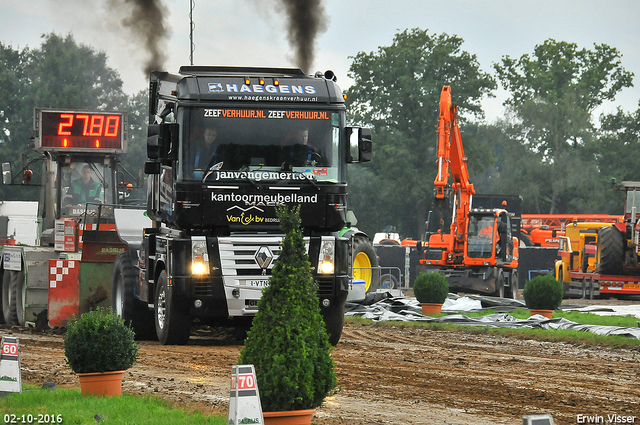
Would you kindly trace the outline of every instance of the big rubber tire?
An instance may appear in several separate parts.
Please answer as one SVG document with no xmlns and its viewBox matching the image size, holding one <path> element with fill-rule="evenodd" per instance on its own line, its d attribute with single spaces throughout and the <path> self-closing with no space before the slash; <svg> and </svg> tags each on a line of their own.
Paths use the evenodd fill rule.
<svg viewBox="0 0 640 425">
<path fill-rule="evenodd" d="M 518 236 L 518 240 L 524 244 L 524 246 L 532 246 L 534 245 L 530 238 L 527 234 L 520 232 L 519 232 L 517 238 Z"/>
<path fill-rule="evenodd" d="M 3 317 L 6 324 L 13 325 L 18 325 L 16 295 L 15 280 L 13 277 L 14 271 L 9 270 L 5 270 L 3 275 L 2 296 Z"/>
<path fill-rule="evenodd" d="M 511 299 L 516 300 L 518 299 L 518 282 L 519 276 L 517 270 L 514 270 L 511 272 L 510 285 L 508 289 L 507 294 Z"/>
<path fill-rule="evenodd" d="M 344 301 L 335 304 L 326 308 L 321 309 L 329 339 L 330 344 L 334 346 L 339 342 L 344 324 L 345 305 L 346 297 Z"/>
<path fill-rule="evenodd" d="M 131 258 L 129 252 L 123 252 L 117 256 L 115 261 L 112 282 L 112 287 L 111 304 L 113 311 L 124 319 L 126 324 L 131 326 L 135 333 L 137 340 L 157 340 L 153 311 L 149 310 L 147 303 L 140 301 L 134 297 L 134 286 L 136 283 L 135 271 L 133 267 Z"/>
<path fill-rule="evenodd" d="M 353 280 L 365 280 L 365 293 L 376 292 L 380 285 L 380 278 L 378 258 L 373 247 L 368 238 L 362 237 L 355 237 L 354 240 L 352 265 L 353 269 Z"/>
<path fill-rule="evenodd" d="M 178 299 L 173 292 L 172 288 L 168 287 L 167 280 L 166 271 L 162 270 L 157 280 L 154 304 L 154 312 L 156 332 L 160 343 L 164 345 L 184 345 L 188 342 L 191 332 L 191 327 L 193 319 L 190 315 L 186 303 Z"/>
<path fill-rule="evenodd" d="M 505 294 L 505 287 L 504 276 L 502 270 L 500 270 L 496 279 L 496 286 L 494 294 L 494 296 L 501 298 L 504 298 Z"/>
<path fill-rule="evenodd" d="M 622 274 L 624 255 L 624 236 L 616 227 L 603 227 L 598 230 L 598 244 L 600 251 L 599 273 L 604 274 Z"/>
<path fill-rule="evenodd" d="M 25 314 L 26 288 L 26 280 L 24 271 L 14 271 L 12 274 L 12 279 L 15 279 L 15 293 L 16 313 L 17 317 L 18 325 L 25 326 L 26 319 Z"/>
</svg>

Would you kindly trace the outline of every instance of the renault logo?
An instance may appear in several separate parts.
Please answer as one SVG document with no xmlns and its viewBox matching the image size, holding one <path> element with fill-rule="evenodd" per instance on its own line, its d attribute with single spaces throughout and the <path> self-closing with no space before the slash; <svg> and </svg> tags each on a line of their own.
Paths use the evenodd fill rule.
<svg viewBox="0 0 640 425">
<path fill-rule="evenodd" d="M 273 254 L 267 246 L 261 246 L 256 252 L 254 257 L 258 266 L 262 269 L 267 269 L 271 263 L 273 259 Z"/>
</svg>

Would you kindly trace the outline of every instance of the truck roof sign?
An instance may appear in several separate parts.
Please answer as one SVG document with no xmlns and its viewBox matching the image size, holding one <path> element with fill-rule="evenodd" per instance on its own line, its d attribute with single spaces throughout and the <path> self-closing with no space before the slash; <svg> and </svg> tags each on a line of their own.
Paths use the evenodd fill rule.
<svg viewBox="0 0 640 425">
<path fill-rule="evenodd" d="M 127 117 L 125 113 L 121 112 L 87 111 L 79 110 L 60 110 L 36 109 L 34 122 L 35 128 L 35 149 L 39 151 L 55 151 L 94 152 L 125 153 L 126 149 Z"/>
<path fill-rule="evenodd" d="M 345 103 L 341 90 L 333 81 L 317 78 L 288 78 L 268 77 L 264 78 L 250 77 L 188 76 L 181 80 L 177 85 L 177 95 L 178 99 L 203 100 L 282 102 L 328 103 Z"/>
</svg>

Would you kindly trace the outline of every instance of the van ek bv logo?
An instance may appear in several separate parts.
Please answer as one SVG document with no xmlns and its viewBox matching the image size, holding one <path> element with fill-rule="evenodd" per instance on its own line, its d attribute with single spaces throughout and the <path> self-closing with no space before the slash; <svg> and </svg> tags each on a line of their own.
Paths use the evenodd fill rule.
<svg viewBox="0 0 640 425">
<path fill-rule="evenodd" d="M 229 223 L 238 223 L 243 225 L 247 225 L 253 223 L 264 223 L 265 218 L 242 212 L 239 216 L 235 215 L 227 214 L 226 216 Z"/>
</svg>

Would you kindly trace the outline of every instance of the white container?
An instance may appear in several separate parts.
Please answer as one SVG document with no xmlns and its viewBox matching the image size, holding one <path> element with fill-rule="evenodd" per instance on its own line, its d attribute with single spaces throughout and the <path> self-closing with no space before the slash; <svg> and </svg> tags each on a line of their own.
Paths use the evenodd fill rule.
<svg viewBox="0 0 640 425">
<path fill-rule="evenodd" d="M 365 290 L 365 286 L 366 284 L 364 280 L 351 280 L 349 286 L 349 293 L 347 299 L 348 302 L 359 302 L 364 300 L 366 291 Z"/>
</svg>

